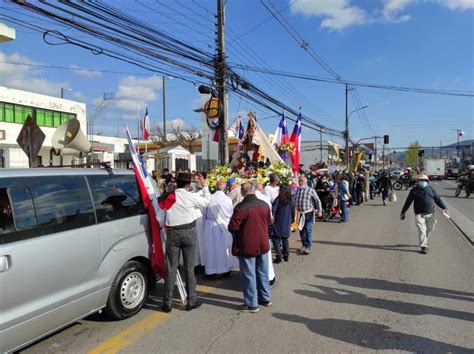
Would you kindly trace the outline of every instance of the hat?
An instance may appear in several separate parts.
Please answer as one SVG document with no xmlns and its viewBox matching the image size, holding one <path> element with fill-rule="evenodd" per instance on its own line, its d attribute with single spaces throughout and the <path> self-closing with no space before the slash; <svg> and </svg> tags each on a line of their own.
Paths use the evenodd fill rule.
<svg viewBox="0 0 474 354">
<path fill-rule="evenodd" d="M 179 173 L 176 179 L 178 183 L 179 182 L 186 182 L 191 183 L 192 181 L 192 175 L 189 173 Z"/>
<path fill-rule="evenodd" d="M 429 181 L 429 179 L 427 175 L 421 174 L 423 175 L 418 176 L 417 179 L 418 180 L 425 180 Z"/>
<path fill-rule="evenodd" d="M 226 183 L 226 186 L 229 187 L 235 183 L 235 178 L 229 178 Z"/>
</svg>

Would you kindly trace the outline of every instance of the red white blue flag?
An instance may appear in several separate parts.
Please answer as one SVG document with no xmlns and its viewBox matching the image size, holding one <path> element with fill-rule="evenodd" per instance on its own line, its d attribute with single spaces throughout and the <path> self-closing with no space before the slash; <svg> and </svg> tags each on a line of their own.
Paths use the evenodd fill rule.
<svg viewBox="0 0 474 354">
<path fill-rule="evenodd" d="M 149 115 L 148 117 L 148 108 L 146 107 L 143 124 L 143 134 L 144 140 L 148 140 L 150 136 Z"/>
<path fill-rule="evenodd" d="M 294 152 L 291 157 L 292 161 L 292 168 L 293 172 L 299 172 L 300 157 L 301 145 L 301 139 L 302 121 L 302 117 L 301 113 L 300 113 L 297 118 L 292 134 L 290 138 L 290 142 L 293 142 L 294 146 Z"/>
<path fill-rule="evenodd" d="M 289 142 L 289 138 L 287 125 L 284 112 L 283 113 L 278 126 L 275 133 L 275 141 L 277 145 L 285 144 Z"/>
<path fill-rule="evenodd" d="M 159 222 L 158 221 L 158 215 L 159 209 L 157 196 L 151 177 L 148 173 L 139 155 L 138 155 L 131 137 L 128 127 L 125 126 L 126 135 L 128 140 L 131 155 L 133 163 L 133 168 L 135 173 L 143 204 L 148 213 L 150 241 L 150 259 L 152 270 L 163 278 L 166 274 L 166 268 Z"/>
</svg>

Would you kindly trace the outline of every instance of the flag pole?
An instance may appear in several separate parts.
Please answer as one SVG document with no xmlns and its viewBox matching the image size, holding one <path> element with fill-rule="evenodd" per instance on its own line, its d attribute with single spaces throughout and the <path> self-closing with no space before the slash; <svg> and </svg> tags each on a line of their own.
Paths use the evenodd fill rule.
<svg viewBox="0 0 474 354">
<path fill-rule="evenodd" d="M 140 139 L 140 119 L 139 108 L 139 104 L 137 104 L 137 119 L 138 117 L 137 124 L 137 148 L 138 154 L 140 151 L 139 145 Z"/>
</svg>

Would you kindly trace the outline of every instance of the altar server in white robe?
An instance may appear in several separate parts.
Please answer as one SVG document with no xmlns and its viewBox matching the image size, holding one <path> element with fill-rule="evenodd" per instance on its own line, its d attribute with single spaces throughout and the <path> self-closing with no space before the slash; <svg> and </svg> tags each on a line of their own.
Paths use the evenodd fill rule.
<svg viewBox="0 0 474 354">
<path fill-rule="evenodd" d="M 206 210 L 205 219 L 205 273 L 209 276 L 220 274 L 228 273 L 232 270 L 238 268 L 238 259 L 231 254 L 232 242 L 232 236 L 228 230 L 228 225 L 233 213 L 233 207 L 232 200 L 225 194 L 226 184 L 224 181 L 218 181 L 216 188 L 216 192 L 212 194 L 210 203 Z"/>
</svg>

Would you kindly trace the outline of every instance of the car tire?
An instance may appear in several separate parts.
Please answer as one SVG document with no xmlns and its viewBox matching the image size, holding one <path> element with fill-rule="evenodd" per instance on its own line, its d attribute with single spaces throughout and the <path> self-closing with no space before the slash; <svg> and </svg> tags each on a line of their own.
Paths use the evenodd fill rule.
<svg viewBox="0 0 474 354">
<path fill-rule="evenodd" d="M 148 288 L 148 279 L 149 281 L 148 271 L 145 265 L 137 261 L 129 261 L 123 266 L 117 274 L 112 284 L 105 310 L 106 314 L 111 317 L 119 320 L 128 318 L 139 312 L 143 306 L 147 298 Z"/>
</svg>

